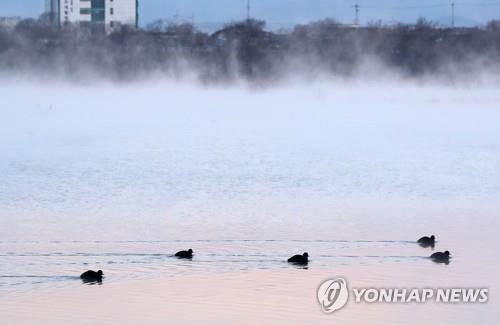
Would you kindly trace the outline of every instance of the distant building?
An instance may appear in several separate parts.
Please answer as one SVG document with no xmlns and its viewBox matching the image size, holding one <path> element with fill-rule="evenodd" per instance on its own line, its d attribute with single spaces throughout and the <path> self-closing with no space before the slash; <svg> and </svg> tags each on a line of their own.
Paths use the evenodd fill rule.
<svg viewBox="0 0 500 325">
<path fill-rule="evenodd" d="M 51 22 L 55 25 L 59 25 L 59 1 L 49 0 L 45 0 L 45 13 L 50 16 L 49 17 Z"/>
<path fill-rule="evenodd" d="M 46 0 L 46 10 L 49 14 L 54 24 L 61 26 L 67 23 L 72 23 L 89 24 L 98 26 L 102 26 L 107 30 L 111 30 L 117 27 L 126 25 L 129 26 L 137 27 L 138 23 L 138 0 Z"/>
</svg>

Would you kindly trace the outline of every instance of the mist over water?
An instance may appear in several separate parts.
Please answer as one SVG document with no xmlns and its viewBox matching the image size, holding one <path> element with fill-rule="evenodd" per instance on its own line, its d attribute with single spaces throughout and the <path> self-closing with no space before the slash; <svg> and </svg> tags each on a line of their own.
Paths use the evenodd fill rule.
<svg viewBox="0 0 500 325">
<path fill-rule="evenodd" d="M 327 214 L 351 204 L 358 210 L 360 204 L 394 204 L 408 200 L 417 206 L 420 201 L 455 200 L 459 202 L 499 198 L 499 131 L 495 124 L 500 114 L 496 106 L 500 96 L 495 88 L 458 88 L 389 83 L 348 83 L 332 82 L 307 85 L 299 83 L 267 90 L 250 90 L 244 87 L 210 88 L 165 82 L 157 84 L 138 84 L 131 86 L 114 86 L 107 84 L 79 87 L 56 84 L 41 85 L 27 84 L 5 85 L 1 90 L 4 103 L 0 132 L 2 186 L 0 200 L 4 217 L 10 227 L 2 227 L 2 239 L 22 239 L 166 239 L 188 239 L 226 238 L 324 238 L 322 223 Z M 379 235 L 366 234 L 371 239 L 382 239 Z M 311 217 L 321 218 L 316 226 Z"/>
<path fill-rule="evenodd" d="M 54 82 L 5 82 L 0 89 L 2 101 L 0 124 L 0 290 L 21 301 L 25 292 L 40 287 L 55 301 L 60 301 L 59 290 L 74 289 L 85 297 L 77 277 L 81 270 L 103 268 L 108 277 L 103 287 L 111 289 L 130 281 L 144 281 L 192 276 L 207 282 L 217 273 L 248 276 L 249 272 L 276 272 L 265 278 L 270 288 L 279 287 L 292 298 L 294 292 L 312 300 L 318 283 L 308 283 L 305 272 L 288 277 L 288 286 L 280 287 L 280 278 L 290 271 L 285 258 L 306 250 L 311 255 L 310 274 L 316 282 L 339 271 L 364 284 L 451 286 L 461 284 L 498 288 L 499 263 L 494 258 L 499 225 L 500 173 L 500 131 L 498 127 L 500 94 L 496 86 L 450 85 L 382 79 L 376 80 L 341 80 L 291 81 L 270 87 L 258 88 L 239 83 L 229 87 L 205 87 L 196 82 L 155 81 L 120 84 L 103 82 L 81 85 Z M 450 266 L 435 265 L 425 258 L 432 252 L 413 243 L 419 236 L 437 234 L 440 249 L 450 249 L 455 256 Z M 484 312 L 491 318 L 498 314 L 493 303 L 481 309 L 458 306 L 452 320 L 471 319 Z M 194 248 L 196 259 L 189 263 L 171 258 L 176 250 Z M 250 282 L 245 282 L 241 301 L 257 299 Z M 175 286 L 167 290 L 173 300 L 186 298 Z M 0 314 L 18 313 L 22 306 L 0 307 Z M 282 321 L 287 320 L 286 307 L 271 315 Z M 358 315 L 359 323 L 372 317 L 369 309 Z M 438 323 L 440 313 L 434 313 L 429 322 Z M 153 299 L 131 289 L 141 300 Z"/>
<path fill-rule="evenodd" d="M 56 79 L 69 83 L 93 83 L 96 79 L 117 82 L 150 81 L 154 79 L 193 80 L 206 85 L 231 85 L 244 82 L 259 88 L 287 84 L 290 79 L 316 81 L 326 78 L 337 78 L 353 81 L 371 79 L 377 80 L 382 76 L 421 82 L 426 81 L 471 85 L 479 83 L 499 83 L 500 23 L 494 19 L 483 26 L 468 28 L 448 28 L 422 18 L 411 24 L 384 25 L 380 22 L 361 26 L 344 25 L 330 18 L 294 26 L 292 30 L 277 32 L 266 29 L 266 22 L 254 19 L 227 23 L 217 31 L 206 33 L 187 23 L 173 24 L 161 20 L 153 22 L 144 28 L 132 29 L 124 26 L 107 34 L 97 27 L 75 24 L 66 24 L 60 28 L 54 28 L 47 14 L 37 19 L 25 19 L 12 26 L 0 26 L 0 79 L 5 80 L 34 80 L 43 82 Z"/>
</svg>

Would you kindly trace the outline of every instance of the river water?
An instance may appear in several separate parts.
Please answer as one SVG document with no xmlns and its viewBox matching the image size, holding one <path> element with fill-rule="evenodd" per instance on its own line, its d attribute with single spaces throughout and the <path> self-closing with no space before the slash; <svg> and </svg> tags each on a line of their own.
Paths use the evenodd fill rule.
<svg viewBox="0 0 500 325">
<path fill-rule="evenodd" d="M 3 84 L 0 126 L 0 324 L 133 323 L 254 323 L 262 320 L 275 323 L 415 323 L 444 324 L 495 323 L 499 318 L 500 263 L 497 252 L 500 221 L 500 93 L 493 87 L 451 87 L 394 83 L 351 83 L 329 82 L 306 85 L 299 83 L 269 89 L 211 88 L 164 82 L 127 85 L 73 85 L 50 83 L 45 85 L 24 82 Z M 351 285 L 370 287 L 489 287 L 491 297 L 486 304 L 353 304 L 332 315 L 324 315 L 316 301 L 316 289 L 324 279 L 344 276 Z M 435 264 L 427 258 L 433 250 L 415 245 L 416 238 L 433 234 L 438 238 L 434 251 L 449 250 L 452 254 L 451 264 Z M 82 285 L 79 274 L 86 269 L 102 269 L 106 276 L 101 286 Z M 311 261 L 307 269 L 286 264 L 288 256 L 308 251 Z M 190 248 L 196 252 L 191 262 L 172 258 L 176 251 Z"/>
</svg>

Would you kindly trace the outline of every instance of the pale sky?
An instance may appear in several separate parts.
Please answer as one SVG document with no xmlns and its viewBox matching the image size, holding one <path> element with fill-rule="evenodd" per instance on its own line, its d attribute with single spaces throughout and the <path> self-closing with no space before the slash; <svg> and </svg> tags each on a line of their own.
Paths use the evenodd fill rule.
<svg viewBox="0 0 500 325">
<path fill-rule="evenodd" d="M 332 17 L 344 23 L 351 23 L 354 18 L 354 5 L 357 0 L 252 0 L 252 17 L 267 20 L 270 26 L 289 25 L 307 22 L 328 17 Z M 217 23 L 246 18 L 246 0 L 140 0 L 140 24 L 144 25 L 158 18 L 173 20 L 176 13 L 180 16 L 190 16 L 194 14 L 195 22 L 202 23 Z M 380 19 L 385 22 L 397 21 L 406 22 L 413 22 L 420 16 L 445 24 L 449 24 L 451 20 L 451 0 L 359 0 L 360 10 L 360 22 L 365 23 Z M 500 0 L 456 0 L 456 19 L 457 25 L 471 25 L 482 24 L 492 19 L 500 19 Z M 44 0 L 0 0 L 0 16 L 12 16 L 35 17 L 43 12 Z"/>
</svg>

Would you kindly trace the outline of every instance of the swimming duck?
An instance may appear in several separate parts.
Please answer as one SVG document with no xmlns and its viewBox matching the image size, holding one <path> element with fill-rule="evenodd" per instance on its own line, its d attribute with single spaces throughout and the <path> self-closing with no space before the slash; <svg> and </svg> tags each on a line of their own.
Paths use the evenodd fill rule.
<svg viewBox="0 0 500 325">
<path fill-rule="evenodd" d="M 435 245 L 435 236 L 433 235 L 429 237 L 425 236 L 421 238 L 417 241 L 417 243 L 424 247 L 433 246 Z"/>
<path fill-rule="evenodd" d="M 180 251 L 175 254 L 175 258 L 176 257 L 184 259 L 191 259 L 193 255 L 193 251 L 194 250 L 190 249 L 186 251 Z"/>
<path fill-rule="evenodd" d="M 438 262 L 449 262 L 450 256 L 450 252 L 448 251 L 444 251 L 446 252 L 439 252 L 433 253 L 430 257 L 433 261 Z"/>
<path fill-rule="evenodd" d="M 308 263 L 308 253 L 306 252 L 301 255 L 296 255 L 288 259 L 288 263 L 292 263 L 298 265 L 307 265 Z"/>
<path fill-rule="evenodd" d="M 103 276 L 103 271 L 101 270 L 97 271 L 89 270 L 81 274 L 80 278 L 85 282 L 102 282 Z"/>
</svg>

